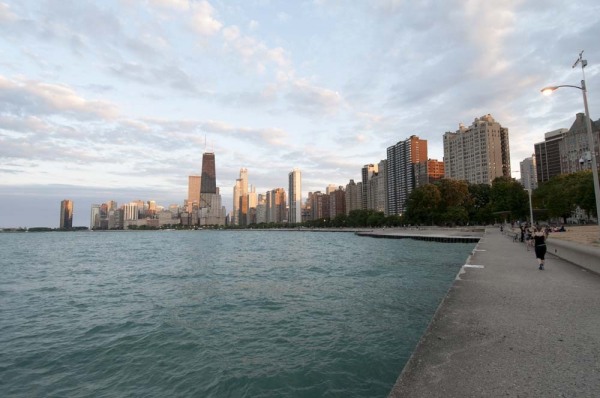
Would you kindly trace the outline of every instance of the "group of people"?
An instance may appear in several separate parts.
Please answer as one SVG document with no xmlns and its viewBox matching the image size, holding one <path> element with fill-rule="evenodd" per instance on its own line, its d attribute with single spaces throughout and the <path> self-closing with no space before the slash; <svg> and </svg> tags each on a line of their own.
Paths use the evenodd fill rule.
<svg viewBox="0 0 600 398">
<path fill-rule="evenodd" d="M 519 227 L 520 231 L 520 242 L 526 242 L 528 251 L 530 246 L 534 247 L 535 254 L 538 261 L 538 270 L 544 270 L 544 266 L 546 250 L 546 240 L 550 231 L 548 227 L 544 228 L 539 225 L 532 227 L 522 223 Z M 500 230 L 504 230 L 502 226 Z"/>
</svg>

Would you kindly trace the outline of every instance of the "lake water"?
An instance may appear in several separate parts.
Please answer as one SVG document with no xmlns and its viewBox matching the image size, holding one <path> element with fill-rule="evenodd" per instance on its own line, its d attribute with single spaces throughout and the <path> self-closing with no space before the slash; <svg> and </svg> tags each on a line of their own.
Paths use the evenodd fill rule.
<svg viewBox="0 0 600 398">
<path fill-rule="evenodd" d="M 113 397 L 117 396 L 184 397 L 386 397 L 474 244 L 444 243 L 358 237 L 351 233 L 259 231 L 143 231 L 135 232 L 98 232 L 0 233 L 0 397 Z"/>
</svg>

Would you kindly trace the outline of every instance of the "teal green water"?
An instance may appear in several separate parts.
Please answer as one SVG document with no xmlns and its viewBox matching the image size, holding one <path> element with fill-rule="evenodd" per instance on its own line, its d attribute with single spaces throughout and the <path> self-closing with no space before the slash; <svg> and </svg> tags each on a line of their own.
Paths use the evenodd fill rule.
<svg viewBox="0 0 600 398">
<path fill-rule="evenodd" d="M 0 397 L 108 397 L 123 396 L 158 397 L 379 397 L 386 396 L 474 244 L 436 243 L 422 241 L 362 238 L 350 233 L 249 231 L 154 232 L 0 233 Z"/>
</svg>

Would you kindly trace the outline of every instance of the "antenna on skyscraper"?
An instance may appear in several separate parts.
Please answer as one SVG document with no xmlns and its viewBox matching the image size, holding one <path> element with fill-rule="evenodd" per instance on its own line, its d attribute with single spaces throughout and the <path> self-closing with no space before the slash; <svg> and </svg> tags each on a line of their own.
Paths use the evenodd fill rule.
<svg viewBox="0 0 600 398">
<path fill-rule="evenodd" d="M 207 147 L 207 143 L 206 132 L 205 135 L 205 139 L 204 152 L 206 152 Z"/>
</svg>

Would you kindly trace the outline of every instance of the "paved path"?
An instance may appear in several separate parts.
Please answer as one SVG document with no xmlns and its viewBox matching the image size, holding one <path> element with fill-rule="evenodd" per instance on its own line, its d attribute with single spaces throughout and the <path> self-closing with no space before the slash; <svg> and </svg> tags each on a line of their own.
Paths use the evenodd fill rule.
<svg viewBox="0 0 600 398">
<path fill-rule="evenodd" d="M 524 244 L 515 242 L 495 228 L 489 228 L 467 264 L 484 268 L 466 267 L 457 279 L 390 394 L 393 397 L 600 397 L 600 276 L 552 256 L 547 256 L 545 270 L 539 271 L 533 251 L 527 251 Z"/>
</svg>

